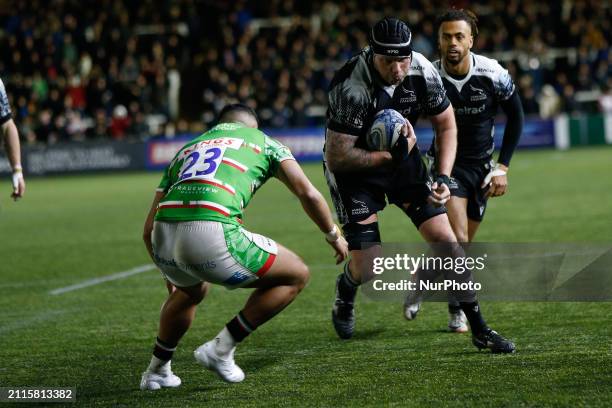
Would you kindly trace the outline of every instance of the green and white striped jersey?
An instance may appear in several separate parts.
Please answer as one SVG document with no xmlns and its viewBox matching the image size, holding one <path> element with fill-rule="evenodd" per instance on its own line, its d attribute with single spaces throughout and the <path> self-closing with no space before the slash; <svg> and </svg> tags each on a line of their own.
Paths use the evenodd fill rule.
<svg viewBox="0 0 612 408">
<path fill-rule="evenodd" d="M 164 172 L 158 190 L 166 193 L 160 202 L 155 219 L 166 221 L 181 221 L 208 220 L 239 225 L 243 211 L 258 188 L 274 175 L 282 161 L 294 158 L 289 149 L 258 130 L 235 123 L 222 123 L 196 138 L 184 146 L 176 155 Z"/>
</svg>

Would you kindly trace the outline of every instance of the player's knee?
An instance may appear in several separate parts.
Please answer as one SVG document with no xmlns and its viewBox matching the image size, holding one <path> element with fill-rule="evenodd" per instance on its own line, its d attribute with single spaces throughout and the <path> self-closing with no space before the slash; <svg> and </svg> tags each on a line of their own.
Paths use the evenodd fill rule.
<svg viewBox="0 0 612 408">
<path fill-rule="evenodd" d="M 201 303 L 203 299 L 204 299 L 208 292 L 210 285 L 208 282 L 202 282 L 201 286 L 200 286 L 199 290 L 195 290 L 192 295 L 192 299 L 195 304 L 197 304 Z"/>
<path fill-rule="evenodd" d="M 299 292 L 305 287 L 308 282 L 310 278 L 310 273 L 309 269 L 305 263 L 300 262 L 299 266 L 296 270 L 296 273 L 294 286 L 297 290 Z"/>
<path fill-rule="evenodd" d="M 343 225 L 343 231 L 346 239 L 349 245 L 349 250 L 359 250 L 366 249 L 363 247 L 373 244 L 379 244 L 381 240 L 378 222 L 375 221 L 367 224 L 363 224 L 352 222 Z"/>
<path fill-rule="evenodd" d="M 194 286 L 186 288 L 180 288 L 182 293 L 186 294 L 189 303 L 196 305 L 202 302 L 208 292 L 210 285 L 208 282 L 202 282 L 201 284 Z"/>
<path fill-rule="evenodd" d="M 372 261 L 368 258 L 357 257 L 353 257 L 349 265 L 349 269 L 353 278 L 357 281 L 363 281 L 367 280 L 368 272 L 372 271 Z"/>
<path fill-rule="evenodd" d="M 429 239 L 430 243 L 454 243 L 458 242 L 458 238 L 452 230 L 451 228 L 438 228 L 429 234 Z"/>
</svg>

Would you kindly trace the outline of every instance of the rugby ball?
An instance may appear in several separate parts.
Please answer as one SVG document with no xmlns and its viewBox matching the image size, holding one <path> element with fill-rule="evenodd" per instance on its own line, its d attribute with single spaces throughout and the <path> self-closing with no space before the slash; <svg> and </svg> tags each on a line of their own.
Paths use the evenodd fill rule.
<svg viewBox="0 0 612 408">
<path fill-rule="evenodd" d="M 375 115 L 371 126 L 366 136 L 366 143 L 369 149 L 375 151 L 389 151 L 394 146 L 401 134 L 401 128 L 406 124 L 406 120 L 398 111 L 391 109 L 385 109 L 380 111 Z"/>
</svg>

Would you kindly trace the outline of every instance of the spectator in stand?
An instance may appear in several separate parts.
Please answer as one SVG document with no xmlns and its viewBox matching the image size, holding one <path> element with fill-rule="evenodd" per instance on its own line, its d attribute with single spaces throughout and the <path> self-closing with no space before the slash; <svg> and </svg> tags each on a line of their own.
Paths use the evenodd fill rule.
<svg viewBox="0 0 612 408">
<path fill-rule="evenodd" d="M 117 105 L 114 109 L 109 129 L 109 133 L 113 139 L 118 140 L 124 139 L 130 126 L 130 119 L 126 107 L 122 105 Z"/>
<path fill-rule="evenodd" d="M 602 93 L 598 99 L 598 106 L 601 112 L 608 115 L 612 115 L 612 79 L 608 79 L 608 83 L 602 87 Z"/>
<path fill-rule="evenodd" d="M 16 123 L 24 137 L 33 132 L 37 135 L 26 139 L 47 142 L 48 128 L 45 111 L 51 112 L 50 123 L 69 127 L 68 109 L 78 110 L 89 134 L 101 136 L 99 109 L 110 122 L 115 106 L 138 102 L 146 124 L 161 116 L 168 122 L 180 120 L 213 122 L 221 106 L 232 100 L 248 101 L 251 108 L 270 113 L 262 118 L 262 126 L 321 125 L 325 118 L 310 113 L 326 111 L 325 95 L 334 70 L 365 43 L 369 25 L 384 15 L 395 15 L 408 21 L 420 35 L 414 39 L 415 46 L 431 60 L 438 58 L 432 24 L 439 11 L 447 6 L 447 1 L 377 2 L 344 1 L 339 4 L 328 0 L 320 2 L 259 2 L 244 0 L 233 2 L 206 2 L 190 0 L 160 4 L 111 0 L 92 6 L 88 3 L 53 1 L 51 7 L 41 0 L 17 0 L 0 18 L 0 29 L 5 33 L 0 38 L 0 76 L 7 79 L 9 101 L 13 104 Z M 481 33 L 475 45 L 484 55 L 507 51 L 502 57 L 495 55 L 516 79 L 526 75 L 532 79 L 520 90 L 524 106 L 535 115 L 544 84 L 552 85 L 565 102 L 561 105 L 577 112 L 585 108 L 563 91 L 599 93 L 611 75 L 612 57 L 609 32 L 612 19 L 612 9 L 601 1 L 534 2 L 525 0 L 472 0 L 469 5 L 481 16 Z M 148 137 L 147 126 L 128 128 L 124 137 Z M 54 129 L 54 139 L 60 138 L 66 129 Z M 64 106 L 64 95 L 71 95 L 72 106 Z M 549 50 L 554 50 L 560 57 L 550 57 Z M 148 27 L 146 34 L 140 34 L 143 27 Z"/>
</svg>

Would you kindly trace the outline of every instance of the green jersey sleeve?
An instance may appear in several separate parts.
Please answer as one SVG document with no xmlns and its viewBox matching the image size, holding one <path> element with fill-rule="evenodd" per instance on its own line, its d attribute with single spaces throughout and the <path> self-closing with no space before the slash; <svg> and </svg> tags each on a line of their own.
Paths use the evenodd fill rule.
<svg viewBox="0 0 612 408">
<path fill-rule="evenodd" d="M 170 166 L 168 166 L 164 171 L 160 182 L 156 190 L 156 191 L 161 192 L 167 192 L 171 185 L 171 183 L 169 175 L 170 170 Z"/>
<path fill-rule="evenodd" d="M 167 192 L 178 180 L 178 173 L 183 163 L 184 159 L 180 157 L 181 152 L 187 147 L 195 143 L 192 141 L 180 150 L 176 154 L 172 160 L 165 169 L 162 175 L 162 178 L 156 190 L 160 192 Z"/>
<path fill-rule="evenodd" d="M 268 175 L 272 177 L 275 175 L 281 163 L 286 160 L 295 160 L 289 148 L 278 141 L 273 139 L 269 136 L 265 136 L 265 155 L 269 158 L 270 162 L 269 171 Z"/>
</svg>

